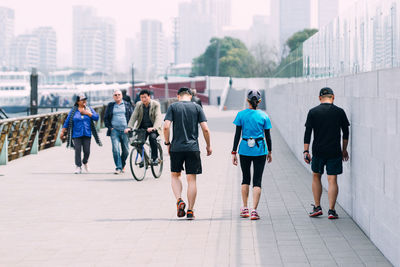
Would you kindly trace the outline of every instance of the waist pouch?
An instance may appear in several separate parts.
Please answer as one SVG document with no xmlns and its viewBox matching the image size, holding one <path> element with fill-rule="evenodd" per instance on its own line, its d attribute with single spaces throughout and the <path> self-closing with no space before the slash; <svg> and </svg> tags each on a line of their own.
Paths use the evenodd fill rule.
<svg viewBox="0 0 400 267">
<path fill-rule="evenodd" d="M 265 138 L 261 137 L 260 137 L 255 139 L 251 138 L 241 138 L 245 141 L 247 141 L 248 146 L 251 148 L 255 146 L 256 144 L 258 148 L 259 147 L 259 143 L 257 143 Z"/>
</svg>

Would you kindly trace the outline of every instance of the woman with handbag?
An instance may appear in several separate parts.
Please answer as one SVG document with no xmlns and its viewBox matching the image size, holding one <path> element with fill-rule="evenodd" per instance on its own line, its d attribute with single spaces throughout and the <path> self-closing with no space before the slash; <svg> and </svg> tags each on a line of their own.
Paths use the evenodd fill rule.
<svg viewBox="0 0 400 267">
<path fill-rule="evenodd" d="M 95 138 L 96 142 L 99 146 L 102 146 L 101 142 L 98 135 L 94 122 L 98 120 L 99 116 L 93 108 L 87 106 L 87 97 L 82 93 L 77 96 L 77 98 L 74 106 L 70 111 L 68 116 L 64 123 L 60 136 L 62 139 L 67 131 L 67 148 L 71 147 L 75 149 L 75 166 L 76 164 L 75 174 L 82 173 L 82 163 L 86 172 L 89 172 L 88 161 L 90 153 L 90 146 L 92 133 Z M 83 161 L 82 158 L 82 147 L 83 149 Z"/>
<path fill-rule="evenodd" d="M 232 159 L 233 165 L 238 166 L 237 149 L 239 144 L 240 164 L 243 176 L 241 190 L 243 205 L 240 211 L 240 216 L 243 218 L 251 217 L 251 221 L 260 219 L 257 209 L 261 193 L 261 187 L 262 177 L 266 161 L 269 163 L 272 161 L 271 149 L 271 139 L 270 135 L 271 123 L 267 114 L 261 110 L 257 110 L 258 105 L 261 101 L 261 93 L 257 90 L 250 90 L 247 95 L 247 100 L 249 108 L 239 112 L 234 121 L 236 129 L 232 153 Z M 253 175 L 253 208 L 251 213 L 249 213 L 248 204 L 249 189 L 251 178 L 250 168 L 252 163 L 254 168 Z M 242 141 L 239 140 L 242 134 Z"/>
</svg>

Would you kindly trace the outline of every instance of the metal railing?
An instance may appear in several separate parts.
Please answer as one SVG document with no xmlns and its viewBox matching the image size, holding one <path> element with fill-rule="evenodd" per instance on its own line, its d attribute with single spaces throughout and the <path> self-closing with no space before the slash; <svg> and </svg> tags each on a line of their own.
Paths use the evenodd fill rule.
<svg viewBox="0 0 400 267">
<path fill-rule="evenodd" d="M 61 145 L 63 141 L 60 137 L 60 131 L 64 122 L 68 115 L 69 111 L 65 111 L 63 112 L 59 112 L 8 119 L 0 120 L 0 165 L 4 165 L 8 162 L 30 154 L 36 154 L 41 150 L 53 147 L 57 145 Z M 105 105 L 92 107 L 99 115 L 100 119 L 96 123 L 97 129 L 100 129 L 104 124 Z"/>
<path fill-rule="evenodd" d="M 303 46 L 301 45 L 297 49 L 291 52 L 287 57 L 283 59 L 273 75 L 273 77 L 278 78 L 302 77 L 304 72 L 303 67 Z"/>
</svg>

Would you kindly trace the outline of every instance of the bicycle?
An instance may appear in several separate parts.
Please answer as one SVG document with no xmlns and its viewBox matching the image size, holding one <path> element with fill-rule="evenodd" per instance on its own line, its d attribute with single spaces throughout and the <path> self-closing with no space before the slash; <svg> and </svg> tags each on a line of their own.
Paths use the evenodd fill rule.
<svg viewBox="0 0 400 267">
<path fill-rule="evenodd" d="M 145 178 L 146 172 L 150 165 L 150 167 L 154 178 L 158 178 L 161 176 L 163 168 L 163 151 L 158 139 L 157 142 L 158 158 L 159 164 L 152 164 L 149 155 L 151 155 L 151 148 L 148 142 L 146 142 L 146 130 L 142 129 L 134 129 L 132 135 L 133 135 L 130 142 L 133 147 L 130 153 L 130 166 L 131 172 L 135 180 L 141 181 Z"/>
</svg>

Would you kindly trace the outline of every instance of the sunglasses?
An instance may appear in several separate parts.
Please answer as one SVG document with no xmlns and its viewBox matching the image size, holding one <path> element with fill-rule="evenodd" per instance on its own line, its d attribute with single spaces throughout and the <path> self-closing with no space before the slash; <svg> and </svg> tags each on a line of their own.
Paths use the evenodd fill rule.
<svg viewBox="0 0 400 267">
<path fill-rule="evenodd" d="M 114 94 L 114 96 L 120 96 L 122 94 Z"/>
</svg>

